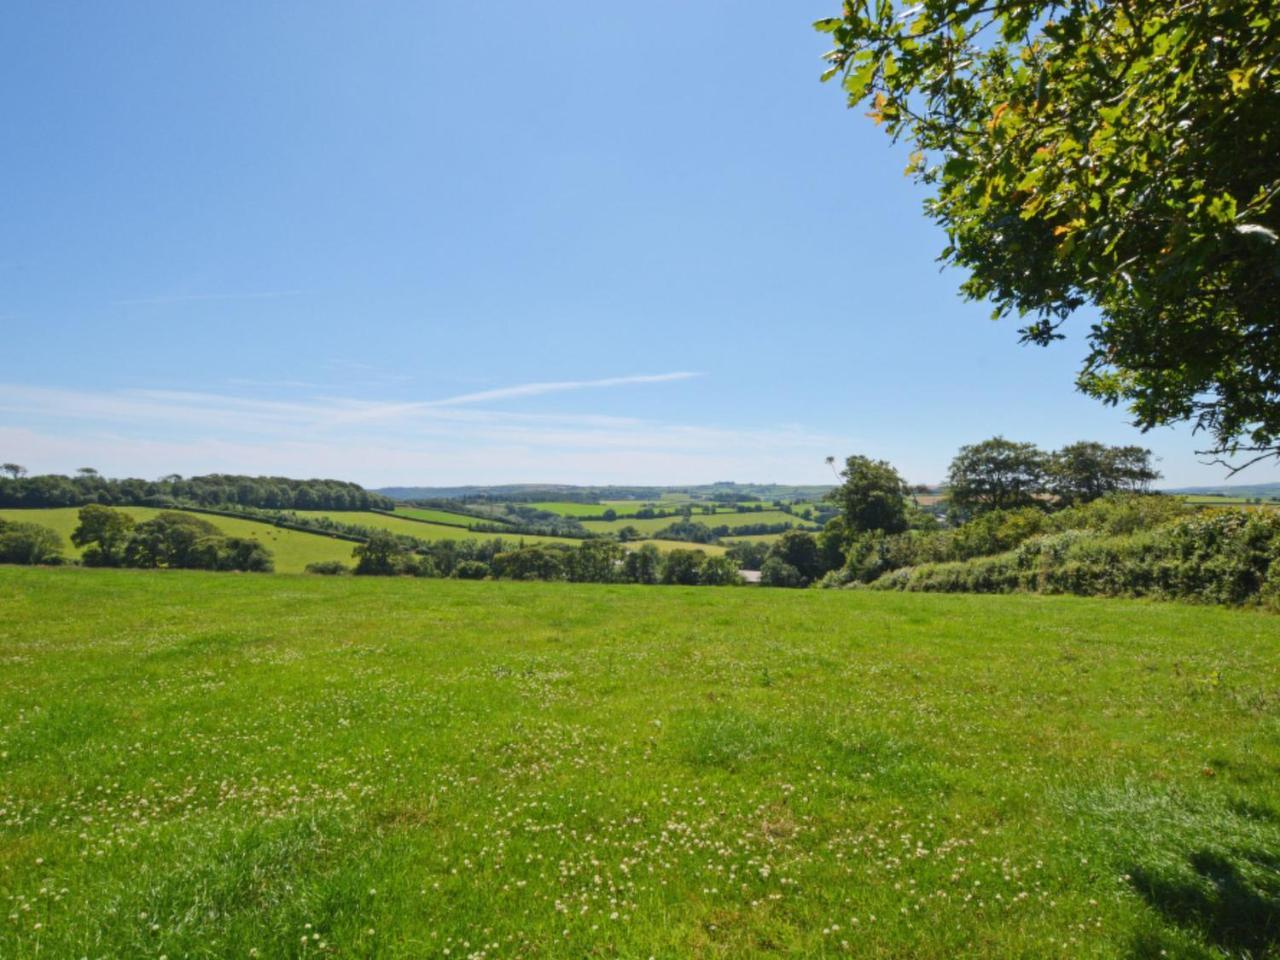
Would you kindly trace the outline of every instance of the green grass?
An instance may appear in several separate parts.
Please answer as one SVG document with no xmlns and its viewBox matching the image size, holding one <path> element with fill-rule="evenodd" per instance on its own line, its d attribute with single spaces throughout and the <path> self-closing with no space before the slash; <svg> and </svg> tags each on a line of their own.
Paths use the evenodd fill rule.
<svg viewBox="0 0 1280 960">
<path fill-rule="evenodd" d="M 575 547 L 580 541 L 572 538 L 523 535 L 515 532 L 499 534 L 490 532 L 474 531 L 453 526 L 386 515 L 370 511 L 351 511 L 299 510 L 294 512 L 300 516 L 327 517 L 335 521 L 367 527 L 373 529 L 382 529 L 426 541 L 446 539 L 490 540 L 500 538 L 515 543 L 522 541 L 527 544 L 542 543 L 559 543 Z"/>
<path fill-rule="evenodd" d="M 270 524 L 251 520 L 198 513 L 199 517 L 211 523 L 225 535 L 257 539 L 271 550 L 276 571 L 284 573 L 300 573 L 310 563 L 336 560 L 353 566 L 352 550 L 356 543 L 323 535 L 279 528 Z M 64 539 L 68 556 L 78 556 L 83 552 L 70 544 L 70 536 L 78 525 L 78 508 L 6 509 L 0 510 L 0 519 L 35 523 L 55 529 Z M 154 517 L 161 510 L 145 507 L 119 507 L 140 522 Z"/>
<path fill-rule="evenodd" d="M 727 547 L 719 544 L 700 544 L 682 541 L 649 539 L 641 539 L 621 544 L 627 549 L 636 549 L 645 545 L 652 545 L 664 553 L 679 549 L 699 550 L 710 556 L 720 556 L 726 552 Z"/>
<path fill-rule="evenodd" d="M 731 528 L 759 524 L 791 523 L 794 527 L 814 525 L 810 522 L 774 509 L 757 513 L 724 512 L 713 515 L 703 515 L 695 510 L 690 519 L 710 527 L 726 525 Z M 595 533 L 615 532 L 627 526 L 632 526 L 643 534 L 651 534 L 675 523 L 681 522 L 681 516 L 673 516 L 641 519 L 621 517 L 614 521 L 584 520 L 581 526 Z"/>
<path fill-rule="evenodd" d="M 996 597 L 301 577 L 0 567 L 0 957 L 26 958 L 609 957 L 1274 957 L 1280 936 L 1280 621 L 1263 614 L 1188 606 L 1031 596 Z"/>
<path fill-rule="evenodd" d="M 482 519 L 468 515 L 455 513 L 437 509 L 425 508 L 397 507 L 395 513 L 412 519 L 449 525 L 460 525 L 468 527 L 478 523 L 487 524 L 502 524 L 506 522 L 497 518 Z"/>
</svg>

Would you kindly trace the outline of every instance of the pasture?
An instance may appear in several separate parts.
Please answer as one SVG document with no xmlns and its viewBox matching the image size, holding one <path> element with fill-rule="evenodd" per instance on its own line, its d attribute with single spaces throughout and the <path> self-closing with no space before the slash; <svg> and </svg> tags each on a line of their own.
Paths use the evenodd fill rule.
<svg viewBox="0 0 1280 960">
<path fill-rule="evenodd" d="M 460 525 L 468 527 L 478 523 L 489 524 L 501 524 L 506 521 L 496 518 L 487 518 L 483 519 L 469 515 L 450 512 L 443 510 L 430 508 L 410 507 L 401 505 L 396 507 L 395 513 L 411 519 L 448 525 Z"/>
<path fill-rule="evenodd" d="M 197 513 L 200 518 L 211 523 L 225 535 L 256 539 L 271 551 L 276 572 L 300 574 L 309 563 L 336 561 L 352 565 L 352 551 L 356 543 L 320 534 L 284 529 L 271 524 L 243 518 Z M 83 552 L 70 543 L 70 536 L 78 525 L 78 507 L 0 510 L 0 519 L 38 524 L 54 529 L 63 539 L 67 557 L 77 557 Z M 155 508 L 126 506 L 116 508 L 140 522 L 150 519 L 161 511 Z"/>
<path fill-rule="evenodd" d="M 797 528 L 802 526 L 813 527 L 813 523 L 777 510 L 767 510 L 759 512 L 719 512 L 713 515 L 705 515 L 695 511 L 690 518 L 694 522 L 701 523 L 709 527 L 725 525 L 734 528 L 759 524 L 773 524 L 790 523 Z M 643 519 L 620 517 L 615 521 L 583 520 L 582 527 L 596 533 L 613 533 L 629 525 L 642 534 L 652 534 L 671 525 L 682 521 L 682 517 L 678 515 Z"/>
<path fill-rule="evenodd" d="M 1280 940 L 1280 621 L 1265 614 L 1179 605 L 1032 596 L 996 597 L 303 577 L 0 567 L 0 861 L 0 957 L 502 958 L 507 957 L 1201 957 L 1274 955 Z"/>
<path fill-rule="evenodd" d="M 446 539 L 486 540 L 503 539 L 515 544 L 557 543 L 575 546 L 581 541 L 570 538 L 526 535 L 515 533 L 500 533 L 476 531 L 460 527 L 405 517 L 387 515 L 371 511 L 352 511 L 298 510 L 293 512 L 300 516 L 328 518 L 337 522 L 352 524 L 374 529 L 380 529 L 426 541 Z"/>
</svg>

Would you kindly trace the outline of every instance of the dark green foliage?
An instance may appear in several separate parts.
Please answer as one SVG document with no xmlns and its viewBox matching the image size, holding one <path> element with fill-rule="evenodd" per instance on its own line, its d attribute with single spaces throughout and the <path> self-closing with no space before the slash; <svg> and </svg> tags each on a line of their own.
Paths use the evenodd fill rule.
<svg viewBox="0 0 1280 960">
<path fill-rule="evenodd" d="M 743 582 L 736 563 L 727 556 L 706 557 L 703 562 L 699 574 L 699 582 L 705 586 L 727 586 L 738 585 Z"/>
<path fill-rule="evenodd" d="M 565 567 L 567 579 L 573 582 L 593 582 L 602 583 L 615 582 L 621 578 L 621 570 L 624 548 L 613 542 L 605 540 L 587 540 L 580 544 L 577 549 L 568 552 Z"/>
<path fill-rule="evenodd" d="M 740 541 L 729 546 L 725 555 L 733 560 L 740 569 L 759 571 L 770 550 L 770 544 L 766 541 Z"/>
<path fill-rule="evenodd" d="M 321 562 L 311 563 L 306 566 L 305 571 L 312 574 L 332 576 L 349 574 L 352 569 L 339 561 L 323 561 Z"/>
<path fill-rule="evenodd" d="M 0 478 L 0 507 L 59 507 L 89 504 L 147 506 L 249 507 L 273 510 L 304 509 L 358 510 L 394 508 L 394 500 L 365 490 L 356 484 L 334 480 L 297 480 L 279 477 L 253 477 L 233 475 L 209 475 L 185 479 L 174 474 L 156 481 L 105 478 L 93 471 L 82 471 L 74 477 L 52 475 Z"/>
<path fill-rule="evenodd" d="M 1037 503 L 1037 495 L 1043 491 L 1048 462 L 1046 455 L 1033 444 L 1010 441 L 998 436 L 986 441 L 962 447 L 950 465 L 948 477 L 948 498 L 952 507 L 966 514 L 1022 507 Z"/>
<path fill-rule="evenodd" d="M 273 569 L 270 552 L 257 541 L 249 538 L 226 537 L 210 522 L 190 513 L 174 511 L 163 511 L 155 517 L 134 527 L 120 554 L 119 563 L 124 566 L 148 568 L 198 569 L 253 572 L 269 572 Z M 99 514 L 90 517 L 99 528 L 114 527 L 114 521 Z"/>
<path fill-rule="evenodd" d="M 1151 483 L 1161 475 L 1152 468 L 1150 450 L 1136 446 L 1108 446 L 1097 442 L 1081 441 L 1064 447 L 1049 456 L 1048 463 L 1048 489 L 1060 506 L 1092 501 L 1108 493 L 1119 491 L 1146 491 Z"/>
<path fill-rule="evenodd" d="M 657 539 L 680 540 L 697 543 L 711 543 L 718 539 L 715 533 L 703 523 L 690 520 L 686 518 L 659 530 L 653 536 Z"/>
<path fill-rule="evenodd" d="M 829 493 L 828 498 L 841 508 L 845 532 L 850 535 L 859 531 L 879 530 L 893 534 L 907 528 L 906 518 L 908 486 L 892 465 L 885 461 L 877 461 L 864 456 L 855 455 L 847 458 L 844 469 L 840 473 L 843 483 Z"/>
<path fill-rule="evenodd" d="M 623 577 L 626 582 L 642 584 L 655 584 L 659 581 L 662 565 L 662 557 L 660 551 L 651 544 L 645 544 L 637 549 L 628 551 L 623 560 Z"/>
<path fill-rule="evenodd" d="M 765 586 L 796 588 L 804 586 L 804 578 L 796 568 L 775 556 L 771 556 L 764 563 L 761 569 L 761 584 Z"/>
<path fill-rule="evenodd" d="M 410 554 L 405 550 L 398 537 L 387 531 L 378 530 L 371 532 L 367 541 L 356 546 L 351 553 L 358 560 L 354 572 L 358 575 L 394 575 L 404 571 Z"/>
<path fill-rule="evenodd" d="M 966 295 L 995 302 L 997 313 L 1029 317 L 1023 340 L 1049 344 L 1067 317 L 1092 302 L 1102 315 L 1089 331 L 1089 350 L 1077 382 L 1082 390 L 1109 403 L 1128 403 L 1143 428 L 1188 419 L 1213 437 L 1215 453 L 1275 452 L 1280 430 L 1280 272 L 1277 268 L 1280 228 L 1280 92 L 1275 71 L 1280 21 L 1272 0 L 1130 0 L 1126 2 L 1023 0 L 932 0 L 905 11 L 896 3 L 845 3 L 843 16 L 818 22 L 835 40 L 826 77 L 842 73 L 851 106 L 869 100 L 874 121 L 915 146 L 908 170 L 936 190 L 927 210 L 949 235 L 942 259 L 967 270 Z"/>
<path fill-rule="evenodd" d="M 71 536 L 72 544 L 86 549 L 82 561 L 88 566 L 117 566 L 123 563 L 125 546 L 135 523 L 134 519 L 126 513 L 96 504 L 89 504 L 79 510 L 79 524 Z"/>
<path fill-rule="evenodd" d="M 462 560 L 454 567 L 451 575 L 456 579 L 473 580 L 482 580 L 490 575 L 490 569 L 487 563 L 476 560 Z"/>
<path fill-rule="evenodd" d="M 539 546 L 533 546 L 499 554 L 494 557 L 492 565 L 494 575 L 503 579 L 526 580 L 559 580 L 565 578 L 566 564 L 565 551 L 554 548 Z"/>
<path fill-rule="evenodd" d="M 1280 599 L 1280 514 L 1268 511 L 1218 511 L 1192 516 L 1126 534 L 1114 534 L 1083 527 L 1029 538 L 1015 549 L 966 561 L 929 563 L 902 569 L 876 580 L 871 586 L 881 589 L 998 593 L 1022 590 L 1085 595 L 1142 596 L 1225 604 L 1264 601 L 1275 606 Z"/>
<path fill-rule="evenodd" d="M 699 551 L 677 549 L 665 554 L 659 581 L 664 584 L 694 585 L 700 583 L 700 573 L 705 554 Z"/>
<path fill-rule="evenodd" d="M 41 525 L 0 520 L 0 563 L 31 565 L 55 565 L 63 562 L 63 542 L 57 532 Z"/>
<path fill-rule="evenodd" d="M 773 543 L 768 554 L 768 559 L 776 559 L 796 570 L 803 583 L 808 583 L 821 576 L 826 570 L 818 543 L 813 535 L 802 531 L 790 531 Z"/>
</svg>

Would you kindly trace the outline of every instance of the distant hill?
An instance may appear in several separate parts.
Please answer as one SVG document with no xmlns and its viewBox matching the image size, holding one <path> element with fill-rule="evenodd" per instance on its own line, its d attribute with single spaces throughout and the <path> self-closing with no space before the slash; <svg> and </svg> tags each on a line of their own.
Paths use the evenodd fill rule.
<svg viewBox="0 0 1280 960">
<path fill-rule="evenodd" d="M 589 486 L 550 484 L 517 484 L 486 486 L 429 487 L 387 487 L 376 490 L 379 494 L 399 500 L 482 499 L 521 501 L 555 500 L 592 503 L 604 500 L 629 500 L 648 501 L 674 495 L 699 499 L 786 500 L 814 499 L 822 496 L 831 489 L 830 485 L 798 485 L 719 482 L 711 484 L 683 486 Z"/>
<path fill-rule="evenodd" d="M 1280 497 L 1280 481 L 1275 483 L 1204 486 L 1197 486 L 1163 490 L 1166 493 L 1201 495 L 1213 495 L 1238 498 L 1261 498 Z"/>
</svg>

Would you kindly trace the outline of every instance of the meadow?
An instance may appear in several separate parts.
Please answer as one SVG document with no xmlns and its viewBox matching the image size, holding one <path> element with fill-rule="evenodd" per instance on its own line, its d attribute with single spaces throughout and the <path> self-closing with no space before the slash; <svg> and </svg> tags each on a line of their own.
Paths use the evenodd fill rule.
<svg viewBox="0 0 1280 960">
<path fill-rule="evenodd" d="M 453 539 L 458 540 L 482 540 L 505 539 L 512 542 L 537 543 L 557 543 L 576 546 L 580 541 L 571 538 L 477 531 L 451 525 L 367 511 L 297 510 L 293 512 L 302 517 L 323 517 L 342 523 L 357 525 L 373 529 L 382 529 L 390 532 L 423 540 Z"/>
<path fill-rule="evenodd" d="M 709 527 L 725 525 L 732 528 L 761 524 L 776 524 L 789 523 L 796 527 L 813 527 L 814 523 L 778 510 L 767 510 L 759 512 L 718 512 L 713 515 L 705 515 L 695 511 L 690 518 L 694 522 L 701 523 Z M 595 533 L 608 533 L 615 532 L 627 526 L 633 527 L 642 534 L 652 534 L 682 520 L 681 516 L 669 516 L 642 519 L 621 517 L 613 521 L 591 520 L 581 520 L 583 528 Z"/>
<path fill-rule="evenodd" d="M 1256 612 L 1121 600 L 338 578 L 0 566 L 0 955 L 6 958 L 421 957 L 1265 957 L 1280 949 L 1280 619 Z"/>
<path fill-rule="evenodd" d="M 460 514 L 438 509 L 414 507 L 400 505 L 395 509 L 395 514 L 418 520 L 449 525 L 458 525 L 469 527 L 478 524 L 504 524 L 502 520 L 495 518 L 489 518 L 483 519 L 465 514 Z"/>
<path fill-rule="evenodd" d="M 262 522 L 240 518 L 198 513 L 199 517 L 211 523 L 225 535 L 256 539 L 271 551 L 275 570 L 284 573 L 301 573 L 309 563 L 338 561 L 349 565 L 353 564 L 352 549 L 357 545 L 350 541 L 319 534 L 286 529 Z M 39 524 L 55 530 L 63 538 L 67 557 L 78 557 L 84 552 L 70 543 L 70 536 L 79 524 L 78 507 L 0 510 L 0 520 Z M 161 511 L 155 508 L 126 506 L 117 508 L 140 522 L 150 519 Z"/>
</svg>

